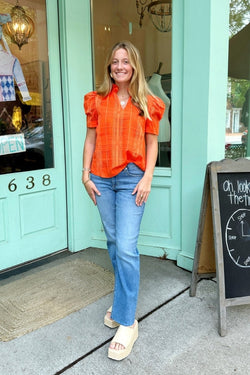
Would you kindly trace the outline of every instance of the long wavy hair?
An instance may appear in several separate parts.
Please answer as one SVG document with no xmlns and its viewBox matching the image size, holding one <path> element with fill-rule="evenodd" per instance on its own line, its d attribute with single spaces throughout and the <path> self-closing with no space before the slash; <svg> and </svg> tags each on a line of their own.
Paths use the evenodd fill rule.
<svg viewBox="0 0 250 375">
<path fill-rule="evenodd" d="M 111 49 L 106 59 L 104 70 L 104 78 L 102 83 L 98 89 L 97 88 L 97 93 L 102 96 L 107 96 L 110 92 L 112 88 L 113 83 L 115 83 L 114 79 L 110 76 L 111 70 L 111 64 L 113 57 L 115 53 L 118 49 L 125 49 L 128 54 L 129 61 L 133 69 L 133 73 L 129 85 L 128 92 L 132 99 L 133 104 L 140 110 L 140 114 L 146 118 L 151 118 L 148 111 L 147 100 L 147 95 L 153 95 L 148 86 L 144 75 L 144 71 L 139 51 L 131 42 L 127 41 L 122 41 L 115 44 Z"/>
</svg>

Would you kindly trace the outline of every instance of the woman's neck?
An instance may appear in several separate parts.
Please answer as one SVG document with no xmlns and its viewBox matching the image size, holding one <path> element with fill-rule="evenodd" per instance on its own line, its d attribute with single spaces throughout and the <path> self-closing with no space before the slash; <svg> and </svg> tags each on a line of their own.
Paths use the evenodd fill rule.
<svg viewBox="0 0 250 375">
<path fill-rule="evenodd" d="M 124 96 L 128 95 L 128 91 L 129 85 L 125 84 L 116 84 L 118 87 L 118 93 L 123 96 Z"/>
</svg>

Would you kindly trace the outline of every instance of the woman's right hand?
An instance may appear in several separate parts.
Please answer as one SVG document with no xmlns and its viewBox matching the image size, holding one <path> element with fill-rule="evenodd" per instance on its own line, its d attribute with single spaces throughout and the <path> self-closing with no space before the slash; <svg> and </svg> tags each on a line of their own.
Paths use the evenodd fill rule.
<svg viewBox="0 0 250 375">
<path fill-rule="evenodd" d="M 99 197 L 101 194 L 94 183 L 94 182 L 89 179 L 88 180 L 84 180 L 84 178 L 82 178 L 82 181 L 84 185 L 85 189 L 93 202 L 96 206 L 96 193 Z"/>
</svg>

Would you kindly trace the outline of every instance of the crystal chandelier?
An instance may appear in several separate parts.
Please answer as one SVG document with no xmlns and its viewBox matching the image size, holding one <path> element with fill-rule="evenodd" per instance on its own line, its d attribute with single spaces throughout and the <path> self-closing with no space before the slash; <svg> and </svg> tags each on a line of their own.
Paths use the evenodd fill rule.
<svg viewBox="0 0 250 375">
<path fill-rule="evenodd" d="M 11 9 L 11 22 L 5 24 L 4 27 L 4 31 L 10 38 L 12 42 L 18 45 L 20 51 L 23 45 L 28 43 L 28 39 L 30 38 L 34 31 L 34 23 L 32 19 L 27 15 L 23 7 L 20 6 L 18 0 L 15 6 Z"/>
<path fill-rule="evenodd" d="M 172 0 L 163 0 L 155 1 L 151 0 L 148 4 L 148 0 L 136 0 L 137 13 L 138 13 L 140 17 L 139 22 L 140 27 L 142 27 L 142 21 L 144 17 L 145 11 L 147 11 L 153 24 L 158 31 L 163 32 L 167 32 L 171 30 L 172 6 Z"/>
</svg>

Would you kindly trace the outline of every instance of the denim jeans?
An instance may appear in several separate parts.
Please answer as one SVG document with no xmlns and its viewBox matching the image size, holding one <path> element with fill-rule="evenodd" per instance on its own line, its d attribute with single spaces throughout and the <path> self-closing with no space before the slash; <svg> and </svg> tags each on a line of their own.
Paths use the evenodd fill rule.
<svg viewBox="0 0 250 375">
<path fill-rule="evenodd" d="M 140 274 L 140 259 L 137 247 L 140 225 L 144 210 L 145 204 L 138 207 L 135 203 L 136 194 L 132 195 L 134 188 L 143 176 L 144 172 L 133 163 L 129 163 L 119 174 L 111 178 L 104 178 L 91 174 L 91 178 L 102 195 L 96 195 L 97 205 L 101 218 L 107 239 L 107 245 L 110 258 L 113 266 L 115 278 L 114 294 L 111 318 L 122 325 L 129 326 L 134 323 L 139 290 Z"/>
</svg>

